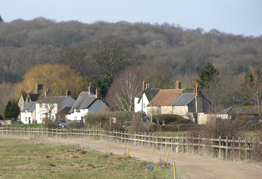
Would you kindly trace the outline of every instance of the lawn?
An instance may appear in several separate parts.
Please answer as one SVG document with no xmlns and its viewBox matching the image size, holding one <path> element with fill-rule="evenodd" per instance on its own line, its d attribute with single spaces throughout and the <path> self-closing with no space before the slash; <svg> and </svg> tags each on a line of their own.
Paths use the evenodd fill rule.
<svg viewBox="0 0 262 179">
<path fill-rule="evenodd" d="M 173 165 L 165 165 L 165 162 L 151 163 L 141 161 L 135 158 L 111 154 L 112 155 L 104 154 L 87 148 L 85 149 L 77 147 L 79 146 L 67 145 L 63 145 L 55 143 L 43 143 L 23 140 L 15 139 L 6 139 L 0 138 L 0 178 L 35 178 L 33 179 L 42 178 L 79 178 L 110 179 L 135 178 L 139 179 L 150 178 L 174 178 L 173 169 Z M 176 166 L 176 178 L 186 178 L 180 170 Z M 147 168 L 149 164 L 154 170 L 148 170 Z"/>
</svg>

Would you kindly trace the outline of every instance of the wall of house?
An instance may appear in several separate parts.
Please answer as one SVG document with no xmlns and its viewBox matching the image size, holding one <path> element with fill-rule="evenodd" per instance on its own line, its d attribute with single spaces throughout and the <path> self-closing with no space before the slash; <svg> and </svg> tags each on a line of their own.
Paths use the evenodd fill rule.
<svg viewBox="0 0 262 179">
<path fill-rule="evenodd" d="M 21 112 L 20 116 L 21 114 L 21 120 L 24 124 L 28 124 L 30 119 L 30 123 L 33 123 L 34 120 L 36 120 L 36 109 L 35 111 L 31 113 L 32 112 Z"/>
<path fill-rule="evenodd" d="M 145 94 L 146 93 L 144 93 L 141 100 L 139 101 L 139 99 L 140 98 L 136 98 L 138 97 L 134 98 L 134 112 L 138 112 L 141 111 L 142 105 L 142 101 L 143 103 L 143 111 L 147 114 L 148 109 L 147 111 L 147 106 L 149 103 L 149 102 Z M 138 104 L 138 100 L 139 102 Z"/>
<path fill-rule="evenodd" d="M 186 116 L 188 113 L 188 106 L 173 106 L 173 114 L 184 116 Z"/>
<path fill-rule="evenodd" d="M 172 106 L 161 106 L 161 114 L 173 114 L 173 111 Z"/>
<path fill-rule="evenodd" d="M 42 103 L 42 105 L 41 105 L 38 103 L 36 103 L 36 117 L 37 123 L 42 123 L 44 119 L 47 115 L 49 112 L 48 107 L 45 106 L 48 105 L 54 105 L 51 113 L 51 118 L 52 120 L 56 120 L 56 115 L 58 111 L 58 106 L 59 105 L 55 104 Z"/>
<path fill-rule="evenodd" d="M 188 105 L 188 112 L 196 113 L 194 112 L 196 112 L 195 103 L 195 99 L 191 101 Z"/>
<path fill-rule="evenodd" d="M 24 99 L 22 95 L 21 94 L 18 102 L 18 105 L 20 109 L 21 112 L 24 107 Z"/>
</svg>

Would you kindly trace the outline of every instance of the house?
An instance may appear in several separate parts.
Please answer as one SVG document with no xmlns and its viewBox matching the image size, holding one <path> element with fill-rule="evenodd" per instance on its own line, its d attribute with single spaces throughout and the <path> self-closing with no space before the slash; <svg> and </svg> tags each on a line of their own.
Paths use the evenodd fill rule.
<svg viewBox="0 0 262 179">
<path fill-rule="evenodd" d="M 36 112 L 35 108 L 36 106 L 36 102 L 31 102 L 27 103 L 21 111 L 20 114 L 21 121 L 25 124 L 29 124 L 36 120 Z"/>
<path fill-rule="evenodd" d="M 149 83 L 145 80 L 143 80 L 142 85 L 142 91 L 140 91 L 136 96 L 135 94 L 134 101 L 134 112 L 144 111 L 147 115 L 147 107 L 150 102 L 154 97 L 160 90 L 159 88 L 151 88 L 149 87 Z"/>
<path fill-rule="evenodd" d="M 108 110 L 108 106 L 104 100 L 101 96 L 101 90 L 98 86 L 96 89 L 96 94 L 93 94 L 93 87 L 89 86 L 89 91 L 82 91 L 79 95 L 76 101 L 69 111 L 70 115 L 66 116 L 71 120 L 84 120 L 84 116 L 85 116 L 89 113 L 100 112 L 98 111 Z"/>
<path fill-rule="evenodd" d="M 26 104 L 30 102 L 35 102 L 40 99 L 44 97 L 43 86 L 42 84 L 38 83 L 36 84 L 36 88 L 29 93 L 27 94 L 21 94 L 18 102 L 18 105 L 20 109 L 20 111 L 22 111 Z"/>
<path fill-rule="evenodd" d="M 45 94 L 45 98 L 42 99 L 36 102 L 36 119 L 35 123 L 40 123 L 44 122 L 44 119 L 48 117 L 49 118 L 52 120 L 56 120 L 61 119 L 62 114 L 63 114 L 71 108 L 75 102 L 76 101 L 72 98 L 71 97 L 71 92 L 69 88 L 67 88 L 66 92 L 66 96 L 48 96 L 48 92 L 49 92 L 46 88 Z"/>
<path fill-rule="evenodd" d="M 245 117 L 254 118 L 258 119 L 259 114 L 258 113 L 258 107 L 256 106 L 232 106 L 230 107 L 225 109 L 221 111 L 216 114 L 216 117 L 221 117 L 219 118 L 233 120 L 238 117 Z"/>
<path fill-rule="evenodd" d="M 197 85 L 196 87 L 196 91 L 191 90 L 187 89 L 181 89 L 180 81 L 177 81 L 176 88 L 172 89 L 160 90 L 155 97 L 151 100 L 151 104 L 147 106 L 148 108 L 148 112 L 151 116 L 151 114 L 157 115 L 164 114 L 174 114 L 182 116 L 196 123 L 198 123 L 198 119 L 197 114 L 201 113 L 205 113 L 209 112 L 211 107 L 211 103 L 203 96 L 201 92 L 201 88 Z"/>
</svg>

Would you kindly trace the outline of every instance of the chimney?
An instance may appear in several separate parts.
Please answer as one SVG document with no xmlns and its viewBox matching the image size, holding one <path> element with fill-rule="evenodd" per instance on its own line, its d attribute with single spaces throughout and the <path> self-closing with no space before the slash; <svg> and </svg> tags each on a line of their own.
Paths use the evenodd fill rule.
<svg viewBox="0 0 262 179">
<path fill-rule="evenodd" d="M 46 87 L 45 92 L 45 96 L 46 98 L 49 94 L 49 91 Z"/>
<path fill-rule="evenodd" d="M 43 85 L 38 82 L 37 81 L 36 88 L 36 94 L 38 94 L 40 90 L 44 89 L 43 88 Z"/>
<path fill-rule="evenodd" d="M 66 96 L 71 96 L 71 92 L 70 88 L 67 88 L 66 92 Z"/>
<path fill-rule="evenodd" d="M 89 92 L 89 94 L 94 94 L 94 89 L 91 85 L 91 83 L 90 83 L 88 88 Z"/>
<path fill-rule="evenodd" d="M 96 90 L 96 97 L 97 99 L 101 99 L 101 91 L 100 87 L 97 87 Z"/>
<path fill-rule="evenodd" d="M 150 89 L 150 86 L 148 81 L 146 84 L 146 89 Z"/>
<path fill-rule="evenodd" d="M 196 84 L 196 89 L 195 87 L 196 92 L 196 96 L 202 96 L 201 87 L 199 84 Z"/>
<path fill-rule="evenodd" d="M 146 88 L 147 80 L 145 80 L 147 79 L 143 80 L 142 85 L 142 90 L 145 90 Z"/>
<path fill-rule="evenodd" d="M 181 89 L 181 84 L 180 80 L 176 80 L 175 87 L 175 89 Z"/>
</svg>

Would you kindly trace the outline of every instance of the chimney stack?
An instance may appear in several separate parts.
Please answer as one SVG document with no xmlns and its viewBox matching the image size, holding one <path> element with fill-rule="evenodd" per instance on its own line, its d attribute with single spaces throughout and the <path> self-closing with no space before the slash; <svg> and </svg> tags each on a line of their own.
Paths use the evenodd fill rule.
<svg viewBox="0 0 262 179">
<path fill-rule="evenodd" d="M 46 87 L 45 92 L 45 97 L 47 97 L 49 92 L 49 91 Z"/>
<path fill-rule="evenodd" d="M 66 92 L 66 96 L 71 96 L 71 92 L 70 88 L 67 88 Z"/>
<path fill-rule="evenodd" d="M 101 99 L 101 91 L 100 87 L 97 87 L 96 90 L 96 97 L 97 99 Z"/>
<path fill-rule="evenodd" d="M 89 88 L 88 86 L 89 94 L 94 94 L 94 89 L 91 85 L 91 83 L 89 83 Z"/>
<path fill-rule="evenodd" d="M 145 90 L 146 89 L 147 81 L 145 78 L 142 83 L 142 90 Z"/>
<path fill-rule="evenodd" d="M 180 80 L 176 80 L 175 87 L 175 89 L 181 89 L 181 84 Z"/>
<path fill-rule="evenodd" d="M 198 83 L 196 86 L 196 96 L 200 96 L 198 97 L 202 96 L 201 87 Z"/>
<path fill-rule="evenodd" d="M 36 88 L 36 94 L 38 94 L 40 90 L 44 89 L 43 88 L 43 85 L 38 82 L 37 81 Z"/>
</svg>

